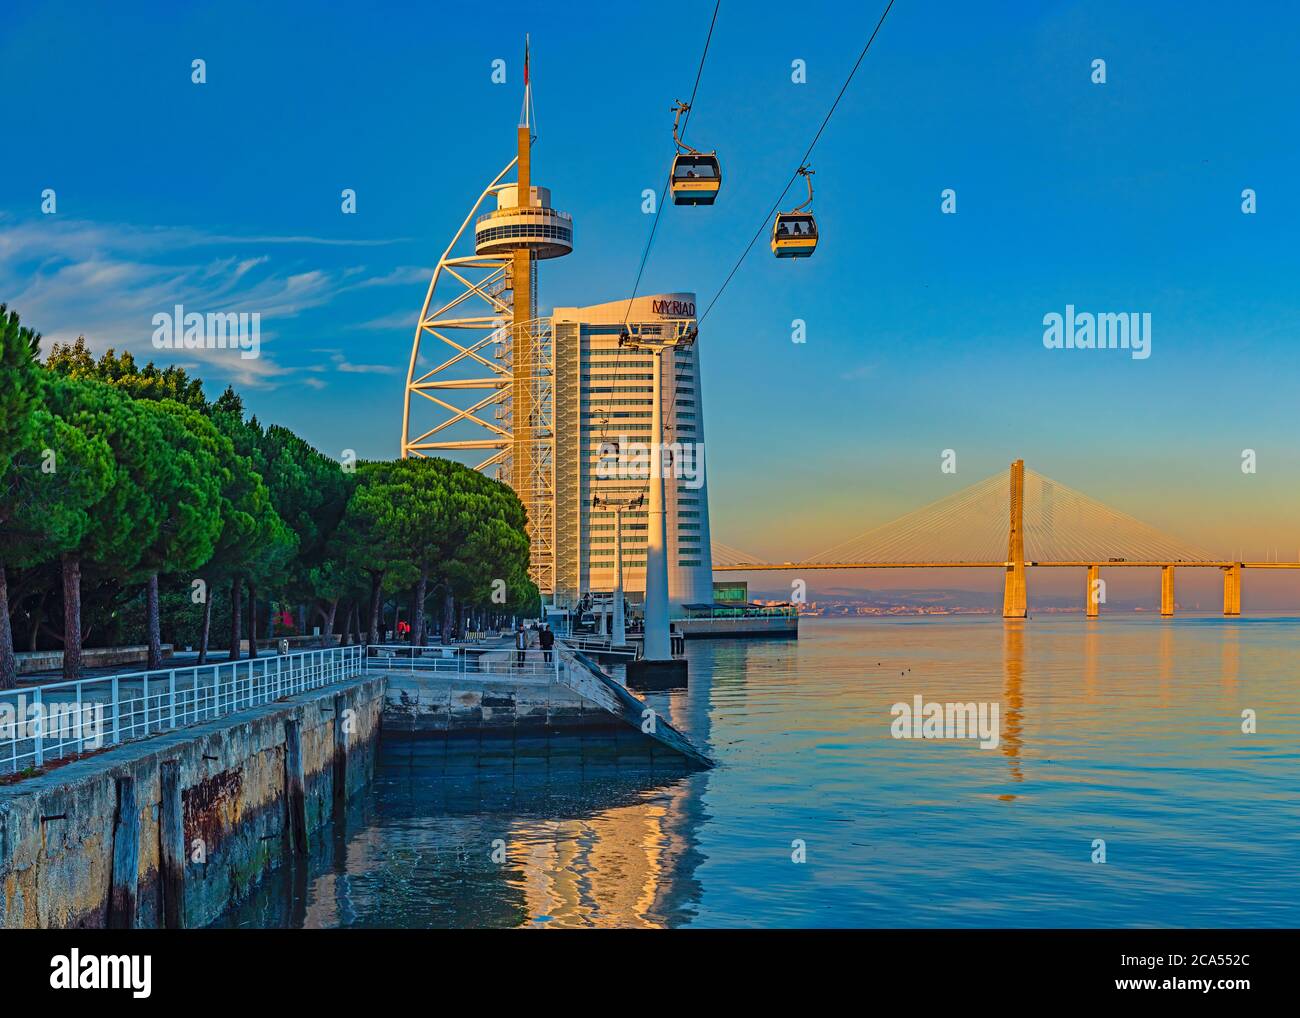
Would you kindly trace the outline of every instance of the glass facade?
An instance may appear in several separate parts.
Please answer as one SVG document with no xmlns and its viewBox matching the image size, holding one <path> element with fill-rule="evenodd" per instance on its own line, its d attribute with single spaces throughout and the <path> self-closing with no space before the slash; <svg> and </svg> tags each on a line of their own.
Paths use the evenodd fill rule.
<svg viewBox="0 0 1300 1018">
<path fill-rule="evenodd" d="M 647 491 L 653 400 L 653 361 L 646 351 L 618 345 L 625 326 L 633 335 L 654 336 L 669 328 L 677 335 L 694 321 L 661 315 L 655 307 L 694 307 L 694 294 L 669 294 L 586 307 L 554 309 L 557 529 L 557 602 L 570 605 L 584 594 L 612 592 L 615 582 L 615 511 L 606 503 L 626 503 Z M 660 399 L 666 426 L 664 455 L 672 472 L 664 479 L 670 602 L 679 616 L 683 605 L 712 599 L 712 569 L 709 551 L 707 484 L 697 338 L 694 344 L 663 351 Z M 622 553 L 625 593 L 635 605 L 644 595 L 647 518 L 644 506 L 622 512 Z"/>
</svg>

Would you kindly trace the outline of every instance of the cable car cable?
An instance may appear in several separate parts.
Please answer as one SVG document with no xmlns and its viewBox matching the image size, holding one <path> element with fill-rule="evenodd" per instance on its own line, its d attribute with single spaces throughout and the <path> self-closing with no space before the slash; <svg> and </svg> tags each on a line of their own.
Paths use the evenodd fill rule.
<svg viewBox="0 0 1300 1018">
<path fill-rule="evenodd" d="M 808 164 L 812 152 L 891 10 L 895 0 L 889 1 L 830 108 L 798 165 L 801 169 Z M 697 324 L 702 324 L 727 287 L 760 236 L 764 233 L 789 189 L 799 177 L 799 169 L 796 169 L 739 258 L 699 319 Z"/>
<path fill-rule="evenodd" d="M 652 228 L 644 248 L 623 324 L 626 325 L 632 302 L 635 298 L 656 232 L 660 216 L 668 190 L 671 185 L 671 170 L 658 197 Z M 686 105 L 685 122 L 681 125 L 680 135 L 684 137 L 689 124 L 689 120 L 693 109 L 705 62 L 710 45 L 720 7 L 721 0 L 716 0 L 715 7 L 698 67 L 690 98 Z"/>
<path fill-rule="evenodd" d="M 633 288 L 627 303 L 623 325 L 625 331 L 632 308 L 656 233 L 660 216 L 671 182 L 671 170 L 657 199 L 652 227 L 643 250 Z M 690 114 L 693 109 L 722 0 L 716 0 L 705 44 L 701 55 L 686 114 L 680 133 L 683 137 L 689 124 Z M 602 447 L 606 445 L 611 408 L 607 405 L 602 421 L 600 443 Z M 621 343 L 614 362 L 614 375 L 617 376 L 623 348 Z M 611 391 L 608 398 L 612 401 L 616 394 L 611 383 Z"/>
</svg>

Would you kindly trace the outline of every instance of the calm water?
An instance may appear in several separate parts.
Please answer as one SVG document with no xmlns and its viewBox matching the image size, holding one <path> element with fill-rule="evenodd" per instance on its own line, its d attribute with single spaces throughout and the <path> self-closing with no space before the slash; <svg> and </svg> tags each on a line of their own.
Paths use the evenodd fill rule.
<svg viewBox="0 0 1300 1018">
<path fill-rule="evenodd" d="M 237 925 L 360 926 L 1300 926 L 1300 619 L 1110 617 L 1092 624 L 1079 617 L 1040 616 L 1022 625 L 987 617 L 803 621 L 800 641 L 692 642 L 690 690 L 648 698 L 720 762 L 714 771 L 682 777 L 568 762 L 497 762 L 439 779 L 404 756 L 382 755 L 373 790 L 343 828 L 325 835 L 308 872 L 280 875 L 224 922 Z M 896 740 L 890 736 L 890 706 L 920 693 L 928 701 L 996 701 L 1001 709 L 1001 744 L 988 751 L 970 741 Z M 1240 732 L 1245 708 L 1257 712 L 1258 734 Z M 1106 863 L 1090 860 L 1098 837 L 1106 842 Z M 493 840 L 505 843 L 506 863 L 491 861 Z M 795 840 L 806 845 L 806 863 L 791 861 Z"/>
</svg>

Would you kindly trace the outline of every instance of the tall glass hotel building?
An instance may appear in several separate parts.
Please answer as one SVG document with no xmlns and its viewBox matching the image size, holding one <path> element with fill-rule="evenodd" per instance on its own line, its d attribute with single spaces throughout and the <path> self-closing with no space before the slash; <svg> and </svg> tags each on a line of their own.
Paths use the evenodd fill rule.
<svg viewBox="0 0 1300 1018">
<path fill-rule="evenodd" d="M 618 344 L 622 331 L 647 337 L 694 322 L 695 294 L 676 292 L 579 308 L 555 308 L 552 314 L 554 369 L 555 604 L 572 606 L 583 593 L 611 593 L 615 584 L 615 511 L 597 501 L 628 502 L 646 490 L 648 470 L 628 465 L 644 461 L 652 431 L 653 354 Z M 661 403 L 666 427 L 665 444 L 672 452 L 675 470 L 664 480 L 670 603 L 677 614 L 685 604 L 712 602 L 712 570 L 698 342 L 663 352 Z M 647 519 L 644 505 L 622 512 L 622 553 L 625 594 L 633 604 L 644 599 Z"/>
</svg>

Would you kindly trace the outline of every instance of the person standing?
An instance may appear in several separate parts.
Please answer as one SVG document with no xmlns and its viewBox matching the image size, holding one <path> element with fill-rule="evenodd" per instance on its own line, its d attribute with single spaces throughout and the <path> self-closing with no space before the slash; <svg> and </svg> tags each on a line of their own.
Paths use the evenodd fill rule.
<svg viewBox="0 0 1300 1018">
<path fill-rule="evenodd" d="M 527 632 L 522 621 L 520 621 L 515 635 L 516 661 L 517 665 L 522 666 L 525 662 L 528 643 L 528 637 Z"/>
<path fill-rule="evenodd" d="M 553 659 L 552 657 L 555 635 L 547 623 L 543 623 L 539 632 L 539 642 L 544 654 L 544 659 L 547 664 L 551 663 Z"/>
</svg>

